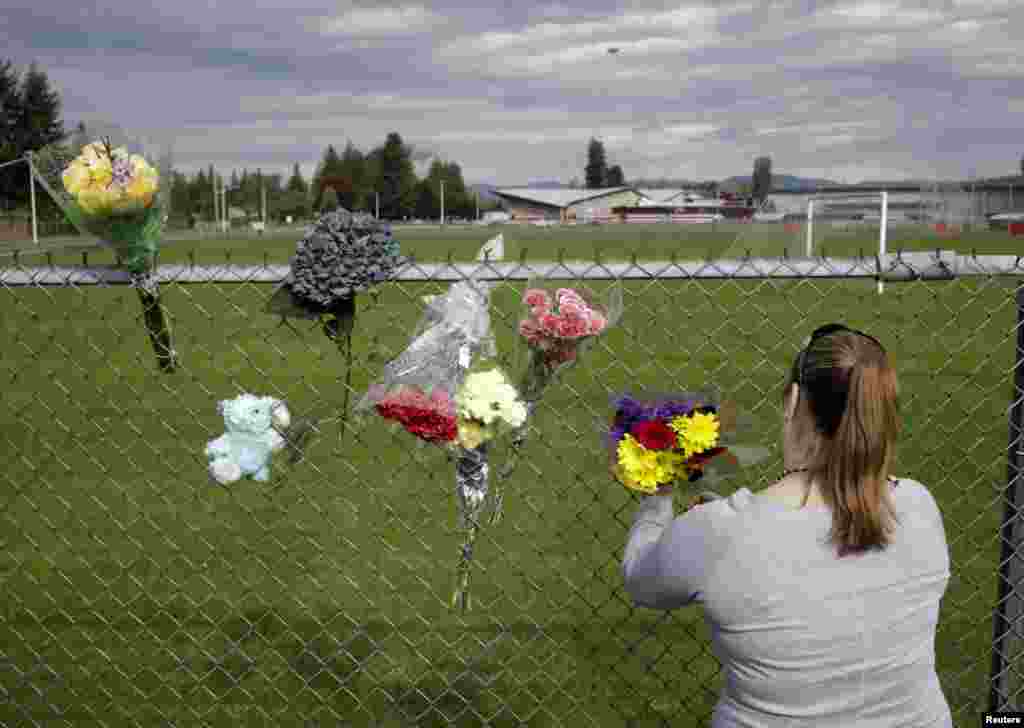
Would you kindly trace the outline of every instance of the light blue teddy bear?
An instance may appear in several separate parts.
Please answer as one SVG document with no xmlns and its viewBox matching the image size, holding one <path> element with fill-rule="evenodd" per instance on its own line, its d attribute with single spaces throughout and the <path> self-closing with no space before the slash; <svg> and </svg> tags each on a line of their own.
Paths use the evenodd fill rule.
<svg viewBox="0 0 1024 728">
<path fill-rule="evenodd" d="M 268 481 L 270 473 L 269 465 L 272 454 L 284 448 L 287 440 L 279 433 L 290 425 L 290 414 L 283 401 L 270 397 L 260 397 L 244 393 L 233 400 L 226 400 L 218 402 L 218 410 L 224 418 L 226 429 L 225 434 L 209 442 L 205 452 L 210 461 L 209 472 L 212 478 L 221 484 L 232 483 L 248 475 L 258 481 Z"/>
</svg>

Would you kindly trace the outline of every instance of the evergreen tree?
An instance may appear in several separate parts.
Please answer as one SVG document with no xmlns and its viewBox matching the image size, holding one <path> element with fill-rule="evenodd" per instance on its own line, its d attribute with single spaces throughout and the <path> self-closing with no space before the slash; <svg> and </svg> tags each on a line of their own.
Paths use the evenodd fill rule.
<svg viewBox="0 0 1024 728">
<path fill-rule="evenodd" d="M 311 209 L 310 202 L 310 193 L 309 186 L 302 176 L 299 165 L 295 163 L 290 177 L 281 195 L 277 197 L 274 205 L 275 215 L 280 217 L 289 216 L 299 219 L 308 218 Z M 270 202 L 268 198 L 268 207 Z"/>
<path fill-rule="evenodd" d="M 347 182 L 346 187 L 340 197 L 340 204 L 350 211 L 367 209 L 367 201 L 373 197 L 373 191 L 368 186 L 365 157 L 349 140 L 341 157 L 340 174 Z"/>
<path fill-rule="evenodd" d="M 48 144 L 63 142 L 67 137 L 60 117 L 61 103 L 59 94 L 51 88 L 47 74 L 32 63 L 22 83 L 20 98 L 21 109 L 15 123 L 15 137 L 23 152 L 29 150 L 35 151 Z"/>
<path fill-rule="evenodd" d="M 203 219 L 212 219 L 212 199 L 210 193 L 209 181 L 202 169 L 200 169 L 189 186 L 190 210 L 199 217 Z"/>
<path fill-rule="evenodd" d="M 608 171 L 606 183 L 608 187 L 618 187 L 625 186 L 624 174 L 621 167 L 618 165 L 614 165 L 608 169 Z"/>
<path fill-rule="evenodd" d="M 305 194 L 307 191 L 307 185 L 302 176 L 298 163 L 294 163 L 292 174 L 289 179 L 285 189 L 289 192 L 299 192 Z"/>
<path fill-rule="evenodd" d="M 2 60 L 0 64 L 0 164 L 12 161 L 19 156 L 15 139 L 15 124 L 20 114 L 20 102 L 19 93 L 20 75 L 9 60 Z M 0 168 L 0 203 L 5 208 L 12 208 L 18 205 L 15 193 L 17 189 L 16 170 L 19 164 Z"/>
<path fill-rule="evenodd" d="M 172 173 L 170 184 L 171 215 L 176 225 L 192 227 L 193 209 L 190 191 L 190 186 L 184 174 L 176 171 Z"/>
<path fill-rule="evenodd" d="M 321 214 L 334 210 L 338 207 L 340 203 L 338 195 L 334 186 L 325 186 L 319 199 L 319 205 L 316 209 Z"/>
<path fill-rule="evenodd" d="M 413 213 L 416 200 L 416 177 L 412 160 L 412 149 L 403 143 L 400 135 L 396 132 L 389 133 L 383 146 L 376 149 L 375 167 L 377 174 L 375 189 L 379 191 L 381 217 L 387 219 L 400 219 Z"/>
<path fill-rule="evenodd" d="M 13 68 L 9 60 L 0 64 L 0 163 L 23 157 L 26 151 L 37 151 L 49 144 L 62 142 L 67 138 L 60 115 L 61 105 L 59 94 L 52 89 L 47 74 L 33 62 L 23 78 Z M 29 170 L 26 164 L 0 168 L 0 196 L 16 206 L 29 203 Z"/>
<path fill-rule="evenodd" d="M 342 176 L 343 172 L 341 159 L 332 144 L 328 146 L 314 176 L 312 193 L 313 195 L 312 208 L 316 210 L 320 209 L 322 205 L 322 197 L 325 190 L 322 182 L 324 178 Z"/>
<path fill-rule="evenodd" d="M 755 159 L 751 190 L 756 203 L 759 204 L 767 197 L 771 187 L 771 158 L 766 156 L 762 156 Z"/>
<path fill-rule="evenodd" d="M 446 217 L 453 216 L 464 218 L 472 218 L 474 213 L 473 209 L 474 203 L 465 186 L 460 167 L 456 162 L 450 162 L 445 165 L 445 211 Z"/>
<path fill-rule="evenodd" d="M 414 209 L 414 217 L 421 219 L 434 219 L 438 217 L 440 213 L 440 201 L 432 180 L 425 178 L 418 182 L 416 186 L 417 193 L 416 202 Z"/>
<path fill-rule="evenodd" d="M 20 103 L 19 92 L 20 76 L 10 60 L 1 60 L 0 65 L 0 153 L 4 153 L 9 149 L 13 150 L 14 144 L 14 125 L 20 113 Z"/>
<path fill-rule="evenodd" d="M 595 138 L 591 138 L 588 147 L 588 162 L 585 168 L 586 189 L 596 189 L 600 188 L 604 185 L 607 174 L 607 170 L 605 152 L 603 143 Z"/>
</svg>

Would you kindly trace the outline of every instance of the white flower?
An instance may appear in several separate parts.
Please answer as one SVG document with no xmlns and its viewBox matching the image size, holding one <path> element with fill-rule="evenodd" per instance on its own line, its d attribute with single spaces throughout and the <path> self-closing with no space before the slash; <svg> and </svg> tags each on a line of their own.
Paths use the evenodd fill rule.
<svg viewBox="0 0 1024 728">
<path fill-rule="evenodd" d="M 527 407 L 521 402 L 517 401 L 510 404 L 502 413 L 503 418 L 507 423 L 514 428 L 518 428 L 524 424 L 527 418 Z"/>
<path fill-rule="evenodd" d="M 210 464 L 209 469 L 210 474 L 216 481 L 222 485 L 232 483 L 240 479 L 242 475 L 241 468 L 237 463 L 227 460 L 216 460 Z"/>
<path fill-rule="evenodd" d="M 525 422 L 526 412 L 525 407 L 518 399 L 518 393 L 514 387 L 506 381 L 500 370 L 494 369 L 482 372 L 476 372 L 468 376 L 461 390 L 456 398 L 459 414 L 465 418 L 477 420 L 488 426 L 498 418 L 515 427 Z"/>
</svg>

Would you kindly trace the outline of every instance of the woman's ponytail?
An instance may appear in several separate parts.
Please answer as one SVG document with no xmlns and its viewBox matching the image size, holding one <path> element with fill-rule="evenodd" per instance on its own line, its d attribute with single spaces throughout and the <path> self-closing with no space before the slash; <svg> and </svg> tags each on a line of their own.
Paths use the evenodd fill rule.
<svg viewBox="0 0 1024 728">
<path fill-rule="evenodd" d="M 822 496 L 831 508 L 834 518 L 829 542 L 838 548 L 839 556 L 883 549 L 890 544 L 896 514 L 890 498 L 888 481 L 899 427 L 896 376 L 884 351 L 868 338 L 849 332 L 841 332 L 819 342 L 807 358 L 810 405 L 818 432 L 825 437 L 812 472 L 819 484 Z"/>
</svg>

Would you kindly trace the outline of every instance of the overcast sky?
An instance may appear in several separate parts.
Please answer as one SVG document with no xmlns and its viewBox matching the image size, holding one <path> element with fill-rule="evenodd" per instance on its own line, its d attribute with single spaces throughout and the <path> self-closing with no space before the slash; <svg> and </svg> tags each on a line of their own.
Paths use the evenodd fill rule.
<svg viewBox="0 0 1024 728">
<path fill-rule="evenodd" d="M 37 60 L 62 96 L 65 128 L 95 119 L 112 119 L 134 134 L 173 141 L 177 169 L 190 173 L 211 162 L 225 174 L 242 167 L 286 174 L 297 161 L 308 180 L 328 143 L 343 148 L 348 139 L 366 152 L 395 130 L 423 156 L 436 155 L 461 164 L 465 181 L 509 185 L 582 176 L 590 136 L 603 139 L 610 164 L 621 164 L 627 177 L 714 179 L 750 173 L 755 155 L 770 155 L 774 172 L 847 181 L 1015 174 L 1024 149 L 1024 4 L 1018 0 L 924 0 L 920 2 L 753 1 L 682 5 L 644 1 L 567 3 L 520 0 L 488 6 L 468 0 L 418 4 L 357 4 L 308 0 L 179 0 L 149 3 L 125 0 L 1 0 L 0 53 L 22 69 Z"/>
</svg>

